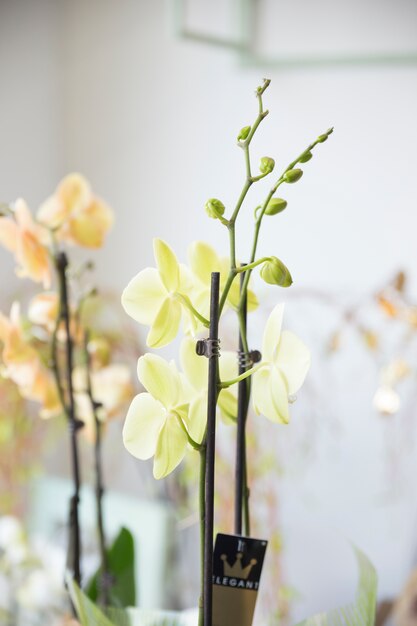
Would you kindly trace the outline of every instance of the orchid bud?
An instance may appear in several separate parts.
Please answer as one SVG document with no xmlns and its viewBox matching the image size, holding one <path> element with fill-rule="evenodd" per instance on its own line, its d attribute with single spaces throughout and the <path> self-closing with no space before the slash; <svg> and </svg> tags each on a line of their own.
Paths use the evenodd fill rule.
<svg viewBox="0 0 417 626">
<path fill-rule="evenodd" d="M 283 287 L 288 287 L 293 283 L 292 278 L 290 273 L 287 267 L 276 257 L 270 257 L 270 259 L 264 263 L 261 269 L 260 273 L 261 277 L 266 283 Z"/>
<path fill-rule="evenodd" d="M 251 126 L 246 126 L 241 129 L 237 138 L 238 141 L 242 141 L 246 139 L 248 136 L 251 130 Z"/>
<path fill-rule="evenodd" d="M 222 217 L 225 211 L 225 207 L 223 203 L 219 200 L 215 198 L 212 198 L 207 201 L 205 205 L 205 209 L 209 217 L 214 219 L 218 219 Z"/>
<path fill-rule="evenodd" d="M 260 163 L 259 168 L 262 174 L 268 174 L 272 172 L 274 168 L 275 164 L 275 160 L 269 157 L 262 157 L 260 161 Z"/>
<path fill-rule="evenodd" d="M 313 156 L 312 152 L 310 151 L 305 151 L 299 160 L 300 163 L 305 163 L 309 161 Z"/>
<path fill-rule="evenodd" d="M 300 169 L 291 169 L 286 172 L 283 177 L 285 182 L 290 183 L 294 183 L 298 181 L 302 176 L 304 172 Z"/>
<path fill-rule="evenodd" d="M 285 209 L 287 205 L 287 201 L 281 198 L 272 198 L 269 202 L 265 211 L 266 216 L 267 215 L 275 215 L 281 212 Z"/>
<path fill-rule="evenodd" d="M 318 143 L 322 143 L 326 141 L 328 139 L 329 135 L 333 133 L 333 128 L 330 128 L 323 134 L 318 137 L 317 140 Z"/>
</svg>

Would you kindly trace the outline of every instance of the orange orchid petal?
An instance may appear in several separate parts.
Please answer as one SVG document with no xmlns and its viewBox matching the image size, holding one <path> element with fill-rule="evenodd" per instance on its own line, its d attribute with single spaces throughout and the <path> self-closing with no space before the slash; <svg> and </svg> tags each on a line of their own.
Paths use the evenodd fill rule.
<svg viewBox="0 0 417 626">
<path fill-rule="evenodd" d="M 15 253 L 17 246 L 17 237 L 18 229 L 16 223 L 11 219 L 7 217 L 0 217 L 0 244 L 13 253 Z"/>
<path fill-rule="evenodd" d="M 86 208 L 74 214 L 70 219 L 68 225 L 68 232 L 70 237 L 73 242 L 84 247 L 95 248 L 102 246 L 106 235 L 113 223 L 113 213 L 109 206 L 95 197 Z"/>
<path fill-rule="evenodd" d="M 49 288 L 51 284 L 51 272 L 49 264 L 49 258 L 47 250 L 31 232 L 25 230 L 18 239 L 18 244 L 16 256 L 20 266 L 18 273 L 22 277 L 26 276 L 37 282 L 42 282 L 45 288 Z"/>
</svg>

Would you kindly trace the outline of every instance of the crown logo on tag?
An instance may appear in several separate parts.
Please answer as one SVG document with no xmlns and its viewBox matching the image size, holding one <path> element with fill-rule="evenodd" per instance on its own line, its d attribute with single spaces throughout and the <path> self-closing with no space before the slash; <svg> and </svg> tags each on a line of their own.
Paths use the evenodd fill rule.
<svg viewBox="0 0 417 626">
<path fill-rule="evenodd" d="M 242 559 L 243 555 L 240 551 L 236 555 L 236 559 L 232 567 L 228 562 L 226 554 L 222 554 L 220 558 L 223 562 L 224 568 L 224 575 L 235 578 L 247 579 L 253 566 L 257 564 L 257 559 L 251 559 L 250 563 L 245 567 L 242 566 Z"/>
</svg>

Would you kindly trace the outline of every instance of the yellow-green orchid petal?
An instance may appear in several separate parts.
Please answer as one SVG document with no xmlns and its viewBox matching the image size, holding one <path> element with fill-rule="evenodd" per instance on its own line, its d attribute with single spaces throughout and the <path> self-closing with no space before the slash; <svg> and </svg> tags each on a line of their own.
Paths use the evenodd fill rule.
<svg viewBox="0 0 417 626">
<path fill-rule="evenodd" d="M 179 286 L 180 275 L 179 264 L 176 255 L 166 242 L 160 239 L 154 239 L 153 244 L 155 258 L 161 279 L 168 292 L 173 293 L 177 291 Z"/>
<path fill-rule="evenodd" d="M 218 405 L 222 419 L 227 424 L 236 422 L 237 416 L 237 396 L 230 388 L 221 390 L 218 399 Z"/>
<path fill-rule="evenodd" d="M 309 369 L 311 360 L 310 352 L 306 346 L 296 335 L 286 330 L 282 332 L 280 341 L 275 356 L 274 361 L 277 367 L 282 374 L 284 378 L 290 395 L 296 393 L 302 385 Z"/>
<path fill-rule="evenodd" d="M 190 403 L 188 417 L 188 430 L 190 435 L 197 443 L 201 443 L 205 432 L 207 421 L 207 391 L 200 394 Z"/>
<path fill-rule="evenodd" d="M 187 294 L 191 292 L 193 288 L 193 277 L 191 272 L 189 268 L 180 262 L 179 267 L 179 281 L 178 292 L 182 294 Z"/>
<path fill-rule="evenodd" d="M 158 313 L 155 318 L 148 334 L 146 342 L 149 347 L 156 348 L 162 347 L 170 343 L 176 336 L 178 332 L 181 320 L 181 316 L 182 308 L 179 302 L 169 297 L 167 297 L 164 301 Z"/>
<path fill-rule="evenodd" d="M 263 335 L 262 354 L 262 360 L 266 362 L 272 362 L 273 360 L 274 354 L 279 342 L 281 334 L 282 323 L 284 308 L 284 304 L 278 304 L 273 309 L 267 321 Z"/>
<path fill-rule="evenodd" d="M 248 289 L 247 292 L 247 308 L 249 312 L 253 311 L 257 309 L 259 305 L 259 302 L 257 297 L 255 293 L 250 289 Z"/>
<path fill-rule="evenodd" d="M 159 434 L 154 461 L 153 472 L 155 479 L 160 479 L 166 476 L 176 468 L 182 460 L 186 451 L 188 441 L 186 435 L 178 422 L 178 418 L 173 414 L 169 414 Z"/>
<path fill-rule="evenodd" d="M 195 390 L 199 391 L 207 387 L 208 381 L 208 360 L 204 357 L 200 356 L 196 354 L 196 340 L 186 336 L 181 343 L 180 352 L 180 359 L 181 367 L 185 374 L 189 382 Z"/>
<path fill-rule="evenodd" d="M 163 358 L 154 354 L 148 353 L 139 358 L 137 370 L 139 380 L 148 392 L 157 400 L 162 403 L 168 411 L 177 404 L 181 382 L 178 373 L 171 364 L 167 363 Z"/>
<path fill-rule="evenodd" d="M 188 254 L 189 264 L 193 273 L 204 285 L 210 285 L 211 277 L 211 273 L 215 271 L 221 271 L 221 262 L 217 254 L 213 248 L 204 242 L 197 241 L 191 244 L 188 249 Z"/>
<path fill-rule="evenodd" d="M 227 299 L 231 306 L 235 309 L 238 307 L 240 299 L 240 275 L 238 274 L 234 279 L 229 291 L 229 293 Z"/>
<path fill-rule="evenodd" d="M 289 420 L 289 414 L 288 391 L 285 381 L 280 372 L 274 368 L 271 369 L 269 383 L 269 391 L 274 409 L 274 413 L 268 414 L 264 413 L 266 417 L 273 421 L 284 424 L 288 424 Z"/>
<path fill-rule="evenodd" d="M 137 458 L 144 460 L 151 458 L 155 453 L 157 447 L 158 437 L 166 419 L 166 411 L 161 403 L 156 400 L 148 393 L 141 393 L 134 398 L 129 408 L 123 430 L 123 441 L 126 448 L 131 454 Z"/>
<path fill-rule="evenodd" d="M 231 286 L 227 299 L 228 303 L 236 310 L 238 306 L 240 301 L 240 278 L 241 274 L 238 274 L 235 278 Z M 250 311 L 256 310 L 259 304 L 258 300 L 255 294 L 252 290 L 248 288 L 247 293 L 247 310 Z M 227 267 L 228 265 L 227 259 L 226 261 Z M 228 273 L 228 270 L 225 272 Z"/>
<path fill-rule="evenodd" d="M 275 422 L 279 422 L 280 420 L 276 418 L 276 409 L 271 394 L 270 384 L 271 368 L 264 367 L 253 374 L 252 379 L 252 396 L 254 409 L 257 414 L 261 414 Z M 285 391 L 285 399 L 287 399 L 287 394 Z"/>
<path fill-rule="evenodd" d="M 238 376 L 238 366 L 237 353 L 230 351 L 220 351 L 219 367 L 220 377 L 222 381 L 232 380 Z M 238 389 L 235 385 L 233 388 Z"/>
<path fill-rule="evenodd" d="M 160 278 L 158 270 L 154 268 L 147 268 L 140 272 L 132 279 L 124 290 L 122 296 L 122 305 L 127 314 L 137 321 L 142 324 L 151 325 L 158 313 L 167 295 L 166 290 Z"/>
</svg>

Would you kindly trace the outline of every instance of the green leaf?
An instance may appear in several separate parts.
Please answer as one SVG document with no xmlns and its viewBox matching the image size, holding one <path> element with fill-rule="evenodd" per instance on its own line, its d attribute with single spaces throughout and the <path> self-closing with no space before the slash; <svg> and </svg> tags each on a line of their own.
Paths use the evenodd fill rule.
<svg viewBox="0 0 417 626">
<path fill-rule="evenodd" d="M 81 590 L 75 582 L 69 572 L 67 572 L 66 579 L 67 587 L 78 618 L 82 626 L 118 626 L 120 625 L 109 620 Z"/>
<path fill-rule="evenodd" d="M 122 528 L 110 548 L 107 552 L 109 572 L 114 581 L 109 591 L 109 605 L 115 607 L 121 607 L 134 606 L 136 601 L 134 564 L 135 560 L 134 540 L 132 534 L 126 528 Z M 100 567 L 86 586 L 86 594 L 93 602 L 97 602 L 99 595 L 99 584 L 101 573 Z"/>
<path fill-rule="evenodd" d="M 299 623 L 297 626 L 374 626 L 375 620 L 377 596 L 377 576 L 375 568 L 364 553 L 356 547 L 353 547 L 359 568 L 359 580 L 355 602 L 346 606 L 315 615 Z"/>
</svg>

